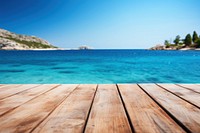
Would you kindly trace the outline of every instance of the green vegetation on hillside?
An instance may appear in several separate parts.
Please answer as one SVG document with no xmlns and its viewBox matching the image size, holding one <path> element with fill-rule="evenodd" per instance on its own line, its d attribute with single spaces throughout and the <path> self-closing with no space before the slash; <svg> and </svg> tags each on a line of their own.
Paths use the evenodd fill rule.
<svg viewBox="0 0 200 133">
<path fill-rule="evenodd" d="M 21 40 L 17 39 L 10 36 L 11 37 L 4 37 L 0 36 L 0 37 L 15 41 L 15 42 L 26 45 L 30 48 L 45 48 L 43 49 L 48 48 L 57 48 L 57 47 L 50 45 L 48 45 L 36 42 Z"/>
<path fill-rule="evenodd" d="M 165 40 L 164 45 L 165 43 L 166 48 L 175 47 L 178 49 L 187 47 L 196 48 L 200 48 L 200 35 L 199 37 L 196 31 L 194 31 L 192 36 L 189 34 L 188 33 L 184 39 L 180 39 L 182 38 L 178 35 L 176 37 L 173 42 L 175 43 L 173 44 L 169 42 L 171 41 Z"/>
</svg>

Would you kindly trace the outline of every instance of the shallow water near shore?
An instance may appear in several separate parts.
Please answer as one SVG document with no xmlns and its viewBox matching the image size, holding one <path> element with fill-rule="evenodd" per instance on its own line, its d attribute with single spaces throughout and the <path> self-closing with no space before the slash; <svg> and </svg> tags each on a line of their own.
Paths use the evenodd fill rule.
<svg viewBox="0 0 200 133">
<path fill-rule="evenodd" d="M 68 84 L 101 83 L 105 84 L 110 83 L 200 83 L 200 51 L 161 51 L 139 50 L 57 50 L 53 51 L 0 51 L 0 84 L 26 84 L 31 83 L 36 84 L 43 83 L 47 84 L 56 83 Z"/>
</svg>

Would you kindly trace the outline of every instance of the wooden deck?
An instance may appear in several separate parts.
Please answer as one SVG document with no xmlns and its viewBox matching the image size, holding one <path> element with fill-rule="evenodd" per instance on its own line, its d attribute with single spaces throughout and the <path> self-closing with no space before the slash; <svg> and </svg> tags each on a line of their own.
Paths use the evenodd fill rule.
<svg viewBox="0 0 200 133">
<path fill-rule="evenodd" d="M 128 133 L 130 132 L 143 133 L 152 132 L 150 133 L 167 132 L 189 132 L 200 133 L 200 84 L 116 84 L 98 84 L 100 85 L 92 84 L 89 85 L 85 84 L 78 85 L 74 84 L 46 84 L 6 85 L 0 84 L 0 132 L 9 132 L 7 133 L 17 132 L 21 133 L 28 132 L 38 133 L 39 132 L 48 133 L 52 132 L 63 133 L 79 133 L 83 132 L 90 133 Z"/>
</svg>

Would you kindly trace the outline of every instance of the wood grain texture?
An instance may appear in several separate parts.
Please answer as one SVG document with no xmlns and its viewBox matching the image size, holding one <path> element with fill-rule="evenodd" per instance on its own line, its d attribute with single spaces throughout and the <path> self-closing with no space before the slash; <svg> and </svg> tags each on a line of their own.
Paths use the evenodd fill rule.
<svg viewBox="0 0 200 133">
<path fill-rule="evenodd" d="M 4 99 L 5 98 L 13 95 L 26 90 L 29 89 L 33 88 L 34 87 L 38 86 L 38 84 L 25 84 L 23 85 L 15 85 L 17 86 L 13 85 L 15 86 L 11 85 L 13 86 L 8 86 L 4 88 L 1 88 L 0 91 L 1 92 L 0 95 L 0 99 Z"/>
<path fill-rule="evenodd" d="M 38 97 L 7 113 L 1 117 L 0 118 L 0 132 L 15 132 L 22 133 L 29 132 L 32 130 L 41 122 L 65 99 L 66 99 L 69 94 L 74 90 L 77 85 L 61 85 L 46 93 Z"/>
<path fill-rule="evenodd" d="M 192 90 L 196 92 L 200 93 L 200 85 L 198 84 L 178 84 L 178 85 L 186 88 L 190 90 Z"/>
<path fill-rule="evenodd" d="M 127 133 L 132 132 L 124 109 L 118 93 L 116 85 L 99 85 L 97 90 L 93 105 L 91 111 L 89 118 L 87 123 L 85 132 L 88 133 Z"/>
<path fill-rule="evenodd" d="M 200 94 L 188 89 L 178 86 L 174 84 L 157 84 L 160 86 L 171 92 L 176 95 L 192 103 L 198 107 L 200 108 Z"/>
<path fill-rule="evenodd" d="M 58 106 L 54 112 L 37 127 L 33 132 L 34 133 L 40 133 L 38 132 L 45 133 L 79 133 L 83 132 L 83 131 L 87 116 L 93 100 L 97 85 L 81 85 L 66 99 L 65 100 L 62 104 Z"/>
<path fill-rule="evenodd" d="M 16 95 L 11 96 L 7 98 L 3 99 L 0 100 L 0 116 L 13 109 L 17 107 L 34 98 L 46 92 L 47 91 L 48 91 L 57 86 L 59 85 L 54 85 L 50 84 L 52 85 L 40 85 L 24 91 L 19 93 Z"/>
<path fill-rule="evenodd" d="M 153 98 L 161 105 L 172 115 L 179 121 L 189 130 L 192 132 L 197 133 L 199 133 L 200 131 L 200 111 L 198 108 L 191 104 L 183 100 L 169 92 L 165 90 L 154 84 L 140 84 L 141 87 Z"/>
<path fill-rule="evenodd" d="M 120 92 L 126 108 L 131 120 L 133 126 L 136 133 L 143 133 L 147 132 L 154 133 L 169 133 L 174 132 L 181 133 L 185 131 L 171 118 L 171 117 L 167 115 L 167 113 L 163 110 L 142 90 L 141 89 L 138 85 L 134 84 L 120 84 L 122 85 L 118 85 L 119 89 Z"/>
<path fill-rule="evenodd" d="M 164 85 L 165 89 L 155 84 L 140 84 L 143 89 L 139 88 L 138 86 L 133 84 L 124 85 L 119 85 L 119 94 L 116 85 L 101 85 L 96 89 L 96 85 L 59 85 L 58 87 L 55 85 L 41 85 L 35 86 L 30 84 L 26 85 L 14 84 L 1 84 L 0 89 L 0 96 L 4 97 L 0 101 L 0 132 L 55 132 L 110 132 L 118 132 L 122 133 L 127 132 L 132 132 L 130 125 L 133 125 L 135 132 L 184 132 L 180 126 L 181 125 L 185 129 L 195 133 L 200 133 L 200 109 L 197 107 L 199 99 L 197 95 L 200 95 L 198 89 L 200 85 L 198 84 L 186 85 L 188 84 L 172 85 L 168 86 Z M 96 96 L 95 94 L 95 90 L 97 90 Z M 195 103 L 195 106 L 190 103 Z M 178 126 L 176 122 L 180 123 Z M 94 103 L 92 103 L 94 97 Z M 125 102 L 123 104 L 121 100 Z M 129 121 L 127 117 L 127 116 L 129 116 Z"/>
<path fill-rule="evenodd" d="M 23 86 L 20 84 L 5 84 L 2 86 L 0 86 L 0 92 L 1 92 L 5 90 L 12 89 L 16 87 Z"/>
</svg>

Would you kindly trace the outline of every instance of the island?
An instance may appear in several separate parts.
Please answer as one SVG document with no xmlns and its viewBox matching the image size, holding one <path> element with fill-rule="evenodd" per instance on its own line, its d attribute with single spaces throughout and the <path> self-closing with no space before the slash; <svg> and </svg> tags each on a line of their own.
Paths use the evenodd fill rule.
<svg viewBox="0 0 200 133">
<path fill-rule="evenodd" d="M 85 45 L 81 45 L 83 46 L 78 47 L 78 50 L 90 50 L 94 48 L 90 48 L 92 47 Z"/>
<path fill-rule="evenodd" d="M 184 39 L 181 39 L 181 38 L 178 34 L 175 38 L 172 44 L 169 40 L 165 40 L 164 42 L 164 45 L 160 44 L 157 45 L 149 49 L 152 50 L 200 50 L 200 35 L 199 37 L 196 31 L 194 31 L 192 36 L 189 34 L 186 35 Z"/>
</svg>

